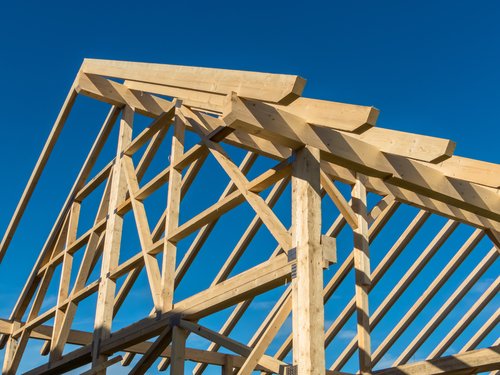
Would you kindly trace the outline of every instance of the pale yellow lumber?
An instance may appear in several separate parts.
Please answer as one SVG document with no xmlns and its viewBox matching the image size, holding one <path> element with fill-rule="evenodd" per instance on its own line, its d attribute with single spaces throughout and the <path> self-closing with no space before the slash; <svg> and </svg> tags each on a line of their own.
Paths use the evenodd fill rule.
<svg viewBox="0 0 500 375">
<path fill-rule="evenodd" d="M 317 147 L 321 152 L 323 159 L 374 177 L 379 177 L 391 183 L 443 202 L 495 220 L 500 222 L 500 200 L 497 193 L 483 186 L 467 182 L 450 177 L 431 167 L 402 156 L 382 152 L 376 147 L 349 134 L 330 129 L 318 127 L 314 129 L 301 118 L 279 110 L 263 103 L 243 99 L 233 95 L 231 100 L 232 110 L 223 118 L 226 125 L 236 129 L 241 129 L 269 140 L 296 149 L 306 144 L 312 147 Z"/>
<path fill-rule="evenodd" d="M 354 244 L 353 257 L 355 273 L 355 303 L 357 315 L 357 336 L 359 349 L 359 366 L 361 374 L 370 374 L 372 366 L 371 349 L 371 338 L 369 304 L 369 299 L 368 294 L 371 287 L 371 276 L 369 246 L 369 236 L 367 214 L 367 194 L 365 184 L 365 179 L 363 175 L 357 174 L 357 180 L 352 190 L 352 206 L 357 218 L 357 227 L 354 231 Z"/>
<path fill-rule="evenodd" d="M 377 147 L 384 152 L 391 153 L 407 157 L 412 159 L 419 160 L 431 163 L 435 163 L 450 158 L 454 151 L 456 144 L 450 140 L 417 134 L 377 127 L 373 127 L 362 133 L 357 137 L 366 142 Z"/>
<path fill-rule="evenodd" d="M 158 64 L 120 61 L 85 59 L 80 69 L 85 73 L 91 73 L 120 79 L 138 81 L 185 89 L 226 95 L 234 91 L 240 96 L 273 102 L 290 101 L 300 96 L 305 85 L 305 80 L 299 76 L 221 69 Z"/>
<path fill-rule="evenodd" d="M 292 317 L 294 346 L 293 347 L 293 364 L 297 366 L 298 373 L 316 375 L 325 374 L 324 331 L 323 276 L 323 258 L 320 240 L 321 236 L 320 156 L 319 150 L 307 146 L 296 151 L 292 174 L 292 241 L 295 248 L 297 261 L 296 270 L 296 276 L 292 281 Z"/>
<path fill-rule="evenodd" d="M 174 134 L 172 138 L 172 142 L 170 158 L 171 163 L 168 190 L 168 194 L 167 209 L 165 225 L 165 233 L 163 249 L 161 284 L 162 295 L 161 306 L 163 312 L 172 309 L 174 296 L 177 246 L 175 242 L 170 241 L 170 237 L 173 231 L 177 229 L 179 222 L 179 215 L 181 198 L 182 176 L 182 169 L 176 169 L 175 166 L 184 153 L 184 139 L 185 127 L 183 122 L 176 115 L 174 127 Z M 178 373 L 183 372 L 183 367 L 179 367 Z"/>
<path fill-rule="evenodd" d="M 105 240 L 102 259 L 101 276 L 96 311 L 94 329 L 95 330 L 92 351 L 92 365 L 96 366 L 107 360 L 107 356 L 101 355 L 100 346 L 102 340 L 110 337 L 113 312 L 113 303 L 116 286 L 116 282 L 108 277 L 108 273 L 118 266 L 121 238 L 121 231 L 123 224 L 123 218 L 116 214 L 115 210 L 119 202 L 124 199 L 127 191 L 125 176 L 122 163 L 120 159 L 122 153 L 128 146 L 131 143 L 134 112 L 132 108 L 127 106 L 123 110 L 120 126 L 119 137 L 116 156 L 117 161 L 114 165 L 108 214 L 109 218 L 107 222 Z"/>
<path fill-rule="evenodd" d="M 172 112 L 174 107 L 173 103 L 161 98 L 145 93 L 128 89 L 123 85 L 113 81 L 109 80 L 97 75 L 81 73 L 77 76 L 76 91 L 80 94 L 114 105 L 121 107 L 126 105 L 132 107 L 136 112 L 146 116 L 155 117 L 159 116 L 166 112 Z"/>
<path fill-rule="evenodd" d="M 451 177 L 491 187 L 496 189 L 500 188 L 500 164 L 487 162 L 454 155 L 453 156 L 445 160 L 438 164 L 433 165 L 433 167 L 439 170 L 443 173 Z"/>
<path fill-rule="evenodd" d="M 300 97 L 287 105 L 272 105 L 277 108 L 303 118 L 308 124 L 332 128 L 350 132 L 361 133 L 375 126 L 379 113 L 377 109 L 373 107 L 348 104 L 324 100 L 314 99 Z"/>
</svg>

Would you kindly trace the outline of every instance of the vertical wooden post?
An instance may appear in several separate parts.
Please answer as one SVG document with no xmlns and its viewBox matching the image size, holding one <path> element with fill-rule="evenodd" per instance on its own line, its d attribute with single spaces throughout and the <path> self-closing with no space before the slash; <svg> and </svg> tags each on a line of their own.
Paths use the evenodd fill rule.
<svg viewBox="0 0 500 375">
<path fill-rule="evenodd" d="M 297 261 L 296 268 L 296 276 L 292 280 L 293 336 L 293 362 L 297 367 L 298 373 L 302 375 L 324 375 L 325 371 L 324 336 L 323 276 L 323 259 L 320 242 L 321 232 L 320 160 L 319 150 L 311 147 L 306 146 L 296 152 L 293 164 L 292 181 L 292 241 L 295 248 Z"/>
<path fill-rule="evenodd" d="M 225 359 L 225 363 L 221 368 L 221 374 L 224 375 L 233 375 L 234 368 L 233 365 L 233 357 L 231 356 L 226 356 Z"/>
<path fill-rule="evenodd" d="M 172 331 L 172 336 L 171 369 L 171 375 L 184 375 L 185 352 L 185 348 L 186 340 L 188 334 L 186 330 L 178 326 L 173 326 Z"/>
<path fill-rule="evenodd" d="M 367 374 L 371 373 L 371 349 L 368 295 L 371 283 L 368 228 L 367 213 L 367 196 L 365 184 L 366 176 L 356 173 L 356 182 L 352 191 L 352 203 L 353 209 L 357 217 L 358 225 L 354 232 L 354 249 L 355 287 L 355 297 L 357 317 L 357 331 L 359 354 L 359 363 L 361 374 Z"/>
<path fill-rule="evenodd" d="M 16 354 L 18 350 L 18 346 L 20 341 L 15 339 L 10 335 L 6 343 L 2 373 L 3 374 L 14 374 L 17 370 L 18 365 L 14 363 L 16 358 Z M 13 331 L 18 329 L 22 326 L 20 322 L 14 321 L 12 327 Z M 20 359 L 17 361 L 20 362 Z"/>
<path fill-rule="evenodd" d="M 51 361 L 59 359 L 62 354 L 63 348 L 58 339 L 64 318 L 65 313 L 61 307 L 63 301 L 65 301 L 69 294 L 70 281 L 73 262 L 73 254 L 68 252 L 68 246 L 76 240 L 81 203 L 77 202 L 73 202 L 69 214 L 69 220 L 62 266 L 57 304 L 52 335 L 50 358 Z"/>
<path fill-rule="evenodd" d="M 181 199 L 182 175 L 182 170 L 175 169 L 175 165 L 182 156 L 184 151 L 184 137 L 185 127 L 181 119 L 176 114 L 174 126 L 174 135 L 172 139 L 172 145 L 170 161 L 170 173 L 168 189 L 168 197 L 165 227 L 165 235 L 162 266 L 162 281 L 161 283 L 163 311 L 172 310 L 175 285 L 175 278 L 176 258 L 177 244 L 168 240 L 171 233 L 178 227 L 180 203 Z M 181 103 L 180 101 L 176 103 L 177 111 Z"/>
<path fill-rule="evenodd" d="M 131 107 L 127 106 L 123 109 L 120 125 L 119 137 L 115 164 L 113 168 L 108 214 L 102 258 L 101 278 L 99 288 L 94 329 L 93 347 L 92 350 L 93 367 L 107 360 L 107 357 L 100 354 L 100 341 L 110 336 L 113 313 L 116 282 L 109 277 L 109 273 L 115 269 L 118 265 L 123 222 L 123 218 L 117 214 L 116 210 L 119 204 L 126 198 L 127 186 L 122 161 L 123 152 L 131 142 L 134 112 Z M 104 369 L 101 373 L 105 373 Z"/>
</svg>

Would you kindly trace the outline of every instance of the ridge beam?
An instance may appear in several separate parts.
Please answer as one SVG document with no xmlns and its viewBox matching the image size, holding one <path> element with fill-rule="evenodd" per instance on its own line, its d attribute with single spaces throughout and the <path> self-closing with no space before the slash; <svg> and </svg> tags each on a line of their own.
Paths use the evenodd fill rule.
<svg viewBox="0 0 500 375">
<path fill-rule="evenodd" d="M 85 73 L 94 74 L 131 81 L 136 81 L 161 85 L 176 91 L 167 96 L 178 96 L 178 88 L 199 92 L 227 95 L 234 91 L 241 96 L 271 102 L 289 102 L 300 96 L 305 86 L 306 80 L 296 75 L 275 74 L 224 69 L 134 62 L 92 59 L 85 59 L 80 70 Z"/>
</svg>

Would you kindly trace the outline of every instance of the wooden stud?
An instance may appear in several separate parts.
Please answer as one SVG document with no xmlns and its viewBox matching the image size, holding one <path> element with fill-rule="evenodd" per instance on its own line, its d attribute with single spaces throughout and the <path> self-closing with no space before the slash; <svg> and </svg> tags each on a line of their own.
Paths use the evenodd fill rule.
<svg viewBox="0 0 500 375">
<path fill-rule="evenodd" d="M 293 354 L 293 360 L 298 369 L 298 373 L 311 374 L 325 374 L 325 355 L 323 347 L 324 335 L 323 284 L 323 260 L 320 241 L 321 233 L 321 225 L 320 168 L 320 159 L 319 150 L 306 146 L 296 152 L 292 175 L 292 236 L 297 258 L 296 277 L 292 279 L 292 297 L 293 311 L 292 316 L 294 341 Z"/>
<path fill-rule="evenodd" d="M 184 375 L 185 353 L 186 345 L 187 331 L 177 326 L 172 327 L 172 346 L 171 363 L 172 361 L 171 374 L 174 375 Z"/>
<path fill-rule="evenodd" d="M 184 139 L 185 127 L 183 122 L 176 115 L 174 127 L 174 134 L 172 140 L 172 146 L 170 160 L 171 164 L 168 191 L 168 197 L 165 230 L 165 236 L 163 248 L 162 274 L 161 276 L 162 304 L 161 308 L 163 312 L 173 309 L 173 303 L 175 284 L 175 277 L 177 244 L 169 240 L 171 235 L 177 228 L 179 223 L 179 214 L 181 198 L 182 175 L 182 171 L 174 167 L 181 157 L 184 151 Z"/>
<path fill-rule="evenodd" d="M 357 227 L 354 231 L 354 250 L 353 254 L 355 274 L 355 295 L 357 318 L 357 333 L 359 352 L 359 363 L 361 374 L 370 374 L 372 366 L 371 353 L 371 343 L 369 317 L 369 304 L 368 295 L 371 284 L 371 277 L 367 212 L 367 194 L 363 175 L 358 174 L 356 183 L 352 191 L 352 201 L 353 210 L 357 217 Z"/>
<path fill-rule="evenodd" d="M 108 274 L 118 266 L 119 255 L 119 251 L 121 240 L 121 231 L 124 219 L 115 213 L 118 203 L 125 198 L 127 190 L 125 175 L 121 158 L 123 151 L 127 148 L 131 141 L 134 112 L 131 107 L 124 107 L 120 127 L 118 144 L 116 156 L 116 162 L 113 169 L 112 185 L 110 194 L 108 216 L 102 262 L 101 274 L 94 329 L 94 338 L 92 350 L 92 365 L 96 366 L 107 360 L 107 356 L 101 354 L 101 342 L 110 336 L 113 311 L 113 304 L 116 282 L 108 277 Z"/>
</svg>

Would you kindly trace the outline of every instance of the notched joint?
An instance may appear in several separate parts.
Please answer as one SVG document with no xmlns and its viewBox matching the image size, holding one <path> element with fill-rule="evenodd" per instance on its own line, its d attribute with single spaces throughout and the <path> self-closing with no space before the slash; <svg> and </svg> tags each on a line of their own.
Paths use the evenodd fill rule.
<svg viewBox="0 0 500 375">
<path fill-rule="evenodd" d="M 182 315 L 179 313 L 175 313 L 177 314 L 173 314 L 169 319 L 169 323 L 172 327 L 175 326 L 179 326 L 182 318 Z"/>
</svg>

